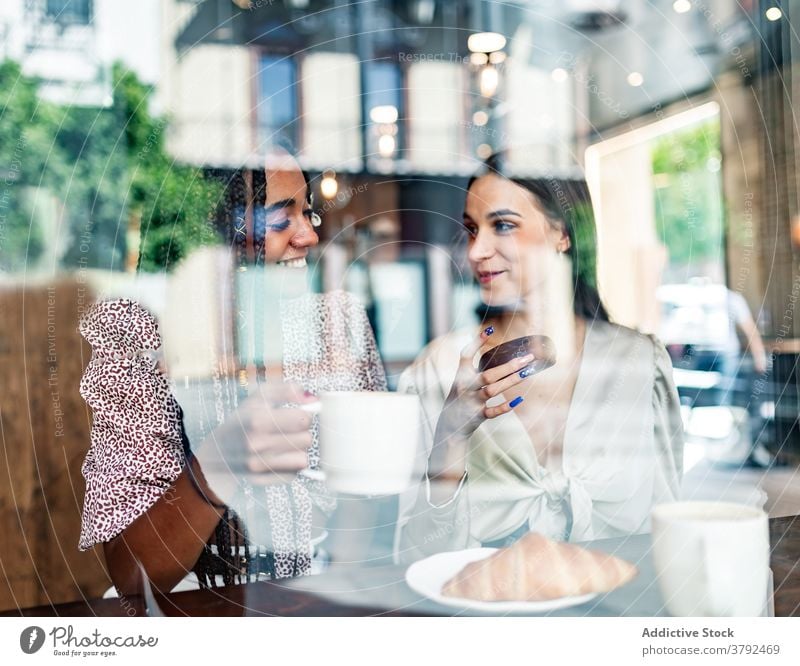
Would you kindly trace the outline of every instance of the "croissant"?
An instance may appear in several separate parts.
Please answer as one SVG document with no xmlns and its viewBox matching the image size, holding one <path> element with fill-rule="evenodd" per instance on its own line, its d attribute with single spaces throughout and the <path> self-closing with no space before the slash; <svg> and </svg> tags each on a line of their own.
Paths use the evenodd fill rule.
<svg viewBox="0 0 800 666">
<path fill-rule="evenodd" d="M 608 554 L 587 550 L 572 544 L 555 542 L 537 533 L 529 533 L 510 547 L 502 549 L 485 559 L 468 564 L 454 577 L 444 584 L 442 595 L 484 601 L 545 601 L 564 597 L 607 592 L 630 581 L 639 572 L 635 566 Z"/>
</svg>

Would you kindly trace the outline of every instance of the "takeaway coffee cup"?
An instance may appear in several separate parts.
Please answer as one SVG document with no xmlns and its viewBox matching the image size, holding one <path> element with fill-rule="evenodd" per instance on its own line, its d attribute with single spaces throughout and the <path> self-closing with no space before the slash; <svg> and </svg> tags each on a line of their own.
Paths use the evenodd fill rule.
<svg viewBox="0 0 800 666">
<path fill-rule="evenodd" d="M 769 551 L 768 518 L 765 512 L 747 505 L 719 502 L 676 502 L 656 506 L 652 513 L 653 556 L 660 589 L 667 609 L 672 616 L 759 616 L 764 614 L 768 599 Z"/>
<path fill-rule="evenodd" d="M 329 392 L 321 395 L 320 432 L 320 460 L 328 488 L 338 492 L 362 495 L 380 495 L 399 494 L 409 486 L 420 435 L 420 403 L 417 395 L 385 392 Z"/>
</svg>

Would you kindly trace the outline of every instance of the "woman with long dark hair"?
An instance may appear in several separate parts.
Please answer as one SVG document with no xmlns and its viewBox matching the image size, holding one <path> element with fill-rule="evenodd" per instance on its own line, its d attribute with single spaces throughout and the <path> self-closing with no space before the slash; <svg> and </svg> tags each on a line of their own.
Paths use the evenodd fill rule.
<svg viewBox="0 0 800 666">
<path fill-rule="evenodd" d="M 655 338 L 612 323 L 596 288 L 595 224 L 585 181 L 554 178 L 522 179 L 507 172 L 502 155 L 495 155 L 468 184 L 464 213 L 469 265 L 480 288 L 482 321 L 478 329 L 454 331 L 432 342 L 401 378 L 400 389 L 421 395 L 429 432 L 423 457 L 427 469 L 419 485 L 401 499 L 396 545 L 397 558 L 406 562 L 431 553 L 483 545 L 504 545 L 532 530 L 557 540 L 582 541 L 648 530 L 651 505 L 678 497 L 683 443 L 678 399 L 666 350 Z M 540 341 L 495 367 L 478 368 L 477 359 L 502 343 L 532 335 Z"/>
</svg>

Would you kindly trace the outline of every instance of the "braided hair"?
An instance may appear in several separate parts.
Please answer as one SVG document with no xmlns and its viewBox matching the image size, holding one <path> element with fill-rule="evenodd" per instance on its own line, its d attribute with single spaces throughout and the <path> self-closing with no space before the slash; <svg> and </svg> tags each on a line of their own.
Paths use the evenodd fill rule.
<svg viewBox="0 0 800 666">
<path fill-rule="evenodd" d="M 264 574 L 271 578 L 275 578 L 274 555 L 270 553 L 261 553 L 252 547 L 244 523 L 236 512 L 226 505 L 213 501 L 203 489 L 196 476 L 191 463 L 194 457 L 185 428 L 183 411 L 180 410 L 181 437 L 189 480 L 195 490 L 209 505 L 222 510 L 222 515 L 216 526 L 213 534 L 204 547 L 192 570 L 197 577 L 201 588 L 217 588 L 218 577 L 222 579 L 222 586 L 241 584 L 257 580 L 260 574 Z"/>
</svg>

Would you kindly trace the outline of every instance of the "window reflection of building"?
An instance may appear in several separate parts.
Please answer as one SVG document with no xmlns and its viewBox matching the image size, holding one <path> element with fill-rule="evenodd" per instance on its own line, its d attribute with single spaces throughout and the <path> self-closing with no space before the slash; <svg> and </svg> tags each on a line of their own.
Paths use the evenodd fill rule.
<svg viewBox="0 0 800 666">
<path fill-rule="evenodd" d="M 302 61 L 299 94 L 302 104 L 298 115 L 302 122 L 302 137 L 298 141 L 304 166 L 309 169 L 321 171 L 330 168 L 346 171 L 357 171 L 361 169 L 359 64 L 355 55 L 347 53 L 319 52 L 306 55 Z"/>
<path fill-rule="evenodd" d="M 425 265 L 423 261 L 405 260 L 407 261 L 373 263 L 369 268 L 372 289 L 376 302 L 377 328 L 380 332 L 380 349 L 382 357 L 386 363 L 399 362 L 404 364 L 411 358 L 415 357 L 419 350 L 427 341 L 427 310 Z"/>
<path fill-rule="evenodd" d="M 297 75 L 295 60 L 289 55 L 264 54 L 259 57 L 258 74 L 259 96 L 257 107 L 258 129 L 260 142 L 273 142 L 282 139 L 294 145 L 297 140 L 298 107 L 297 98 Z"/>
<path fill-rule="evenodd" d="M 46 0 L 45 7 L 45 15 L 50 19 L 57 22 L 65 24 L 88 24 L 91 22 L 92 10 L 92 0 Z"/>
<path fill-rule="evenodd" d="M 263 145 L 278 138 L 290 140 L 312 181 L 323 222 L 320 246 L 313 253 L 324 290 L 344 288 L 363 294 L 382 351 L 392 366 L 410 362 L 429 337 L 473 321 L 476 291 L 470 274 L 452 252 L 452 243 L 459 235 L 465 177 L 474 172 L 482 150 L 506 146 L 512 124 L 525 148 L 512 156 L 521 170 L 566 163 L 574 147 L 573 89 L 551 80 L 549 67 L 515 51 L 520 65 L 498 66 L 503 83 L 491 105 L 479 97 L 464 37 L 472 28 L 460 3 L 437 3 L 423 30 L 418 29 L 419 16 L 406 3 L 376 2 L 346 10 L 333 7 L 320 24 L 311 13 L 305 19 L 284 3 L 265 4 L 239 16 L 235 11 L 224 37 L 217 29 L 222 5 L 205 1 L 175 39 L 187 49 L 174 80 L 198 101 L 204 88 L 230 91 L 226 99 L 191 105 L 191 114 L 176 114 L 176 132 L 170 133 L 172 151 L 195 163 L 202 152 L 207 166 L 247 165 L 241 196 L 231 203 L 230 227 L 244 230 L 241 258 L 256 263 L 261 244 L 256 182 Z M 333 196 L 323 197 L 320 186 L 323 173 L 335 171 L 338 190 Z M 418 289 L 413 303 L 399 302 L 393 282 Z M 202 117 L 202 134 L 182 131 L 182 117 Z M 362 24 L 377 28 L 362 36 L 357 27 Z M 242 129 L 248 129 L 250 142 L 242 141 Z M 220 67 L 207 61 L 211 57 L 226 64 Z"/>
<path fill-rule="evenodd" d="M 510 109 L 506 125 L 502 128 L 500 136 L 488 136 L 497 143 L 510 148 L 509 159 L 514 168 L 524 172 L 541 171 L 543 164 L 555 169 L 566 168 L 574 164 L 571 140 L 566 140 L 575 130 L 575 118 L 573 108 L 575 97 L 572 87 L 568 84 L 553 80 L 551 74 L 544 69 L 509 60 L 505 68 Z M 489 130 L 496 135 L 498 130 Z"/>
<path fill-rule="evenodd" d="M 468 90 L 465 79 L 466 73 L 458 62 L 419 62 L 410 64 L 408 69 L 409 105 L 408 121 L 409 131 L 409 146 L 408 157 L 414 171 L 443 173 L 470 169 L 469 163 L 472 152 L 466 149 L 463 142 L 464 120 L 467 98 L 464 91 Z"/>
<path fill-rule="evenodd" d="M 402 71 L 398 63 L 390 60 L 383 60 L 365 63 L 366 106 L 370 113 L 370 130 L 367 135 L 370 143 L 366 151 L 368 155 L 378 155 L 383 158 L 402 158 L 405 141 L 403 124 L 405 115 L 405 88 Z"/>
<path fill-rule="evenodd" d="M 113 62 L 120 61 L 147 84 L 158 84 L 161 79 L 163 61 L 159 58 L 160 33 L 154 29 L 160 14 L 159 0 L 141 0 L 137 3 L 126 3 L 113 0 L 3 0 L 0 4 L 0 60 L 9 59 L 20 64 L 24 74 L 39 79 L 38 96 L 50 102 L 74 106 L 106 107 L 111 103 L 112 89 L 110 71 Z"/>
</svg>

